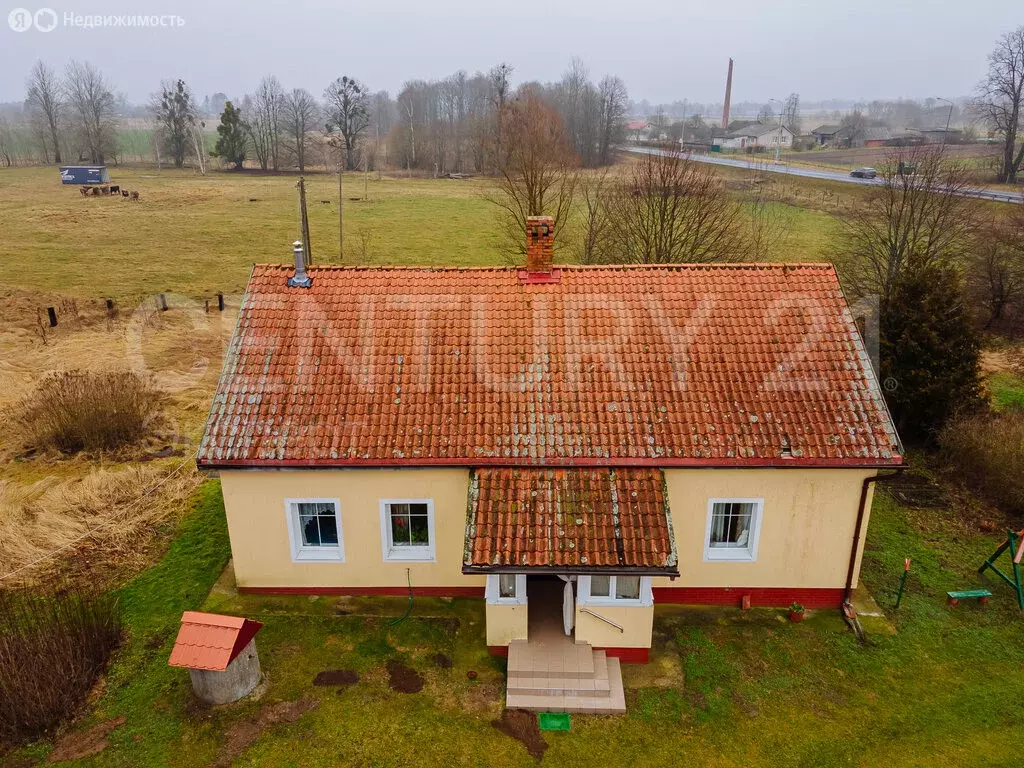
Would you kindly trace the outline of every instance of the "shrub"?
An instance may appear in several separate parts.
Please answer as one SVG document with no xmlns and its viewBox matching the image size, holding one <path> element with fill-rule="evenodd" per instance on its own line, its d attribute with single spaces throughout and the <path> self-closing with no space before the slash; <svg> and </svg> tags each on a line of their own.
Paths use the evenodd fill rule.
<svg viewBox="0 0 1024 768">
<path fill-rule="evenodd" d="M 160 393 L 145 379 L 129 371 L 104 372 L 67 371 L 48 375 L 40 384 L 36 392 L 21 401 L 10 411 L 12 419 L 21 429 L 31 446 L 39 449 L 54 448 L 66 454 L 87 450 L 113 450 L 129 444 L 143 437 L 159 409 Z"/>
<path fill-rule="evenodd" d="M 43 599 L 19 592 L 0 597 L 0 742 L 13 743 L 37 738 L 62 721 L 76 714 L 121 638 L 121 620 L 116 600 L 108 596 L 90 599 L 79 593 L 71 592 L 55 597 Z"/>
<path fill-rule="evenodd" d="M 1024 514 L 1024 412 L 1010 410 L 994 415 L 974 415 L 955 418 L 940 433 L 940 444 L 945 458 L 958 472 L 966 484 L 1010 513 Z"/>
</svg>

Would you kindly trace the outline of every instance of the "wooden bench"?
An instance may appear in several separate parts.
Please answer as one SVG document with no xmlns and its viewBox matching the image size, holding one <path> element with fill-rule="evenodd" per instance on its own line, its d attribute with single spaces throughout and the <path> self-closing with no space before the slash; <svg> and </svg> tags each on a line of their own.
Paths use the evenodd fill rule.
<svg viewBox="0 0 1024 768">
<path fill-rule="evenodd" d="M 978 590 L 956 591 L 951 591 L 947 592 L 947 605 L 956 607 L 961 599 L 977 599 L 979 603 L 983 605 L 987 604 L 989 598 L 992 594 L 989 590 L 979 589 Z"/>
</svg>

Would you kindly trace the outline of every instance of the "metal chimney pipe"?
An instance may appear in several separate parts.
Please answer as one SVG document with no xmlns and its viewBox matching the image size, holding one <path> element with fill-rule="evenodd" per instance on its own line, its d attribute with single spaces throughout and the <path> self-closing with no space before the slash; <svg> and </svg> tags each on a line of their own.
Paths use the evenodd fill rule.
<svg viewBox="0 0 1024 768">
<path fill-rule="evenodd" d="M 287 283 L 288 287 L 295 287 L 310 288 L 312 282 L 306 271 L 304 251 L 302 242 L 297 240 L 293 244 L 293 248 L 295 263 L 295 273 L 293 277 L 288 278 Z"/>
</svg>

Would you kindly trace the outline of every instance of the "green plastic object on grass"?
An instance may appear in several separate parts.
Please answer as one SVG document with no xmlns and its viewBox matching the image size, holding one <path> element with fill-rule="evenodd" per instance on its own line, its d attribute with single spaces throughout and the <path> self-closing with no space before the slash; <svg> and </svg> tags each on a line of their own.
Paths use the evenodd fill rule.
<svg viewBox="0 0 1024 768">
<path fill-rule="evenodd" d="M 561 712 L 541 712 L 538 716 L 538 721 L 540 730 L 545 731 L 569 731 L 571 723 L 570 714 Z"/>
</svg>

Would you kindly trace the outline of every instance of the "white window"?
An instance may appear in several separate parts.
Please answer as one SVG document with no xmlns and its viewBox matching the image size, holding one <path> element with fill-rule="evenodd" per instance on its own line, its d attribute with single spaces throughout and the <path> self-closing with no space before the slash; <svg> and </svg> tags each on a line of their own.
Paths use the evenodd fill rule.
<svg viewBox="0 0 1024 768">
<path fill-rule="evenodd" d="M 485 595 L 487 603 L 501 605 L 527 605 L 526 584 L 526 574 L 488 574 L 486 582 Z"/>
<path fill-rule="evenodd" d="M 757 557 L 757 549 L 763 506 L 763 499 L 745 499 L 741 498 L 727 499 L 709 499 L 704 561 L 755 561 Z"/>
<path fill-rule="evenodd" d="M 652 578 L 647 576 L 633 576 L 619 574 L 615 575 L 602 575 L 580 576 L 578 580 L 577 598 L 579 605 L 608 606 L 646 606 L 653 605 L 653 596 L 651 588 Z"/>
<path fill-rule="evenodd" d="M 380 512 L 383 556 L 386 561 L 435 561 L 435 541 L 433 501 L 428 499 L 386 499 L 381 501 Z"/>
<path fill-rule="evenodd" d="M 309 498 L 307 499 L 286 499 L 285 503 L 289 535 L 293 561 L 328 561 L 345 562 L 340 509 L 339 499 Z"/>
</svg>

